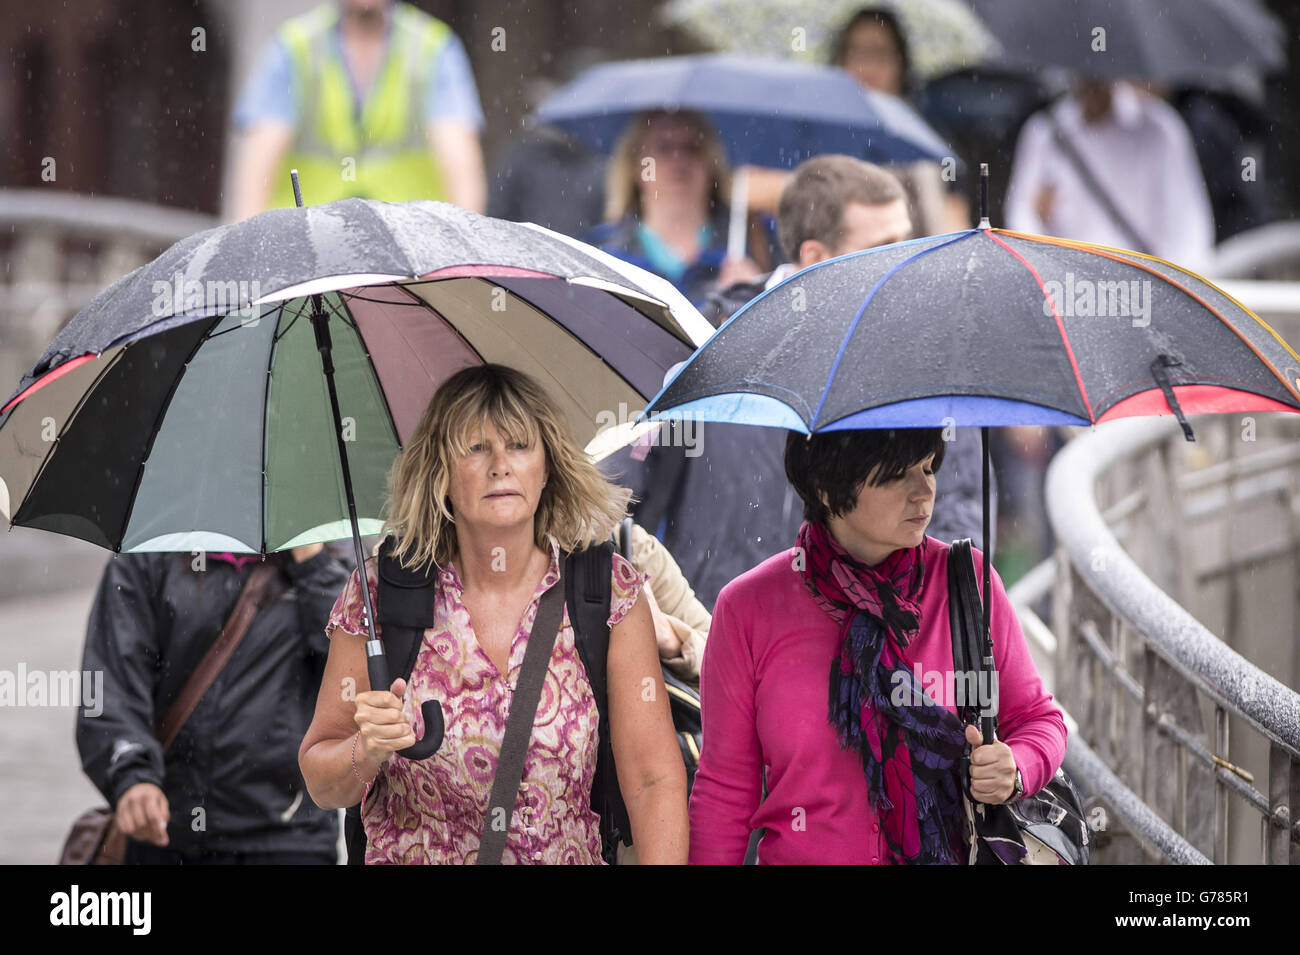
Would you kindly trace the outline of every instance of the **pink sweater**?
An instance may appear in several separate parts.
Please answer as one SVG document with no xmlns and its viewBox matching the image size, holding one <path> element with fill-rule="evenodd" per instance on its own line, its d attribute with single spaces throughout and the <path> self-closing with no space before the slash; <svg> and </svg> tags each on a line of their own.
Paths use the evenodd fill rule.
<svg viewBox="0 0 1300 955">
<path fill-rule="evenodd" d="M 730 583 L 719 596 L 703 658 L 701 684 L 704 746 L 690 801 L 691 864 L 741 864 L 751 829 L 765 828 L 758 859 L 763 864 L 877 864 L 886 857 L 883 834 L 868 801 L 865 776 L 858 755 L 841 749 L 827 717 L 829 669 L 838 652 L 838 627 L 814 601 L 793 564 L 793 550 L 772 557 Z M 996 570 L 992 573 L 991 629 L 999 678 L 999 735 L 1011 748 L 1027 794 L 1036 792 L 1049 781 L 1065 755 L 1066 731 L 1061 712 L 1044 688 Z M 926 693 L 954 711 L 946 565 L 948 545 L 927 536 L 919 634 L 905 652 L 914 667 L 919 664 Z M 983 554 L 974 550 L 976 570 L 982 588 Z M 768 797 L 760 803 L 763 774 L 767 778 Z"/>
</svg>

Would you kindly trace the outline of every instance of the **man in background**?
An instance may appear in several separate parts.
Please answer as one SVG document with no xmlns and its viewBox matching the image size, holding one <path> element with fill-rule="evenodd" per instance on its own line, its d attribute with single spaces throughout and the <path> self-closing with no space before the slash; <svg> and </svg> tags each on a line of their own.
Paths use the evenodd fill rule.
<svg viewBox="0 0 1300 955">
<path fill-rule="evenodd" d="M 662 441 L 636 462 L 639 450 L 632 450 L 623 480 L 640 499 L 635 519 L 647 529 L 658 532 L 702 602 L 711 609 L 723 585 L 776 552 L 793 545 L 802 519 L 802 505 L 786 479 L 784 465 L 786 430 L 720 423 L 694 424 L 699 430 L 693 448 L 684 449 L 678 441 Z M 911 238 L 912 225 L 902 184 L 886 170 L 849 156 L 825 155 L 799 165 L 782 192 L 778 209 L 779 236 L 788 263 L 752 282 L 738 283 L 713 293 L 701 310 L 717 326 L 750 300 L 799 271 L 830 258 Z M 978 432 L 956 428 L 956 440 L 949 443 L 938 481 L 938 493 L 928 534 L 946 542 L 968 536 L 982 549 L 981 454 Z"/>
<path fill-rule="evenodd" d="M 1008 229 L 1050 235 L 1153 254 L 1194 270 L 1205 268 L 1214 245 L 1214 226 L 1208 194 L 1187 127 L 1172 106 L 1128 83 L 1088 78 L 1079 82 L 1073 93 L 1030 117 L 1020 134 L 1004 209 Z"/>
</svg>

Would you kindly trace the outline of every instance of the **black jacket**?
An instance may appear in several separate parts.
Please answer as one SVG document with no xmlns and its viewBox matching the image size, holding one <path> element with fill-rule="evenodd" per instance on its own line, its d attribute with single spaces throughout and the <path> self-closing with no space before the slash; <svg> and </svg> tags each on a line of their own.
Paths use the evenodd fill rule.
<svg viewBox="0 0 1300 955">
<path fill-rule="evenodd" d="M 291 588 L 256 616 L 239 646 L 185 723 L 163 762 L 155 730 L 229 617 L 252 563 L 241 568 L 208 553 L 203 571 L 191 568 L 198 558 L 176 553 L 118 554 L 108 562 L 90 615 L 83 661 L 85 671 L 104 671 L 104 701 L 100 716 L 77 715 L 77 742 L 86 774 L 113 806 L 128 787 L 146 780 L 163 788 L 170 806 L 169 848 L 180 851 L 335 853 L 337 814 L 318 809 L 306 791 L 296 757 L 312 716 L 328 650 L 323 626 L 348 577 L 347 567 L 328 546 L 311 559 L 296 564 L 288 553 L 267 558 L 279 562 Z"/>
</svg>

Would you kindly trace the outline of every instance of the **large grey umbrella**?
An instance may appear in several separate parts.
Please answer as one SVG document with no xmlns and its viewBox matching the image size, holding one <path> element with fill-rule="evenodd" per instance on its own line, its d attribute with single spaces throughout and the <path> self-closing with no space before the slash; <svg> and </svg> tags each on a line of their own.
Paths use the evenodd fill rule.
<svg viewBox="0 0 1300 955">
<path fill-rule="evenodd" d="M 1081 74 L 1103 78 L 1134 76 L 1170 83 L 1192 83 L 1246 66 L 1268 73 L 1285 65 L 1285 34 L 1280 21 L 1254 0 L 1073 0 L 1064 4 L 1045 4 L 1038 0 L 970 0 L 971 5 L 1003 46 L 1005 64 L 1030 68 L 1062 67 Z"/>
<path fill-rule="evenodd" d="M 12 525 L 41 528 L 119 551 L 228 551 L 265 554 L 316 542 L 352 537 L 359 566 L 364 559 L 359 537 L 380 531 L 387 471 L 438 385 L 460 368 L 486 361 L 511 365 L 539 378 L 583 444 L 610 429 L 612 409 L 641 407 L 671 366 L 685 359 L 712 329 L 680 296 L 646 289 L 631 267 L 547 230 L 481 217 L 441 202 L 382 203 L 351 199 L 319 206 L 277 210 L 189 237 L 102 292 L 60 333 L 0 410 L 0 512 Z M 372 686 L 388 686 L 372 655 Z M 363 588 L 372 633 L 368 653 L 376 653 L 368 589 Z"/>
</svg>

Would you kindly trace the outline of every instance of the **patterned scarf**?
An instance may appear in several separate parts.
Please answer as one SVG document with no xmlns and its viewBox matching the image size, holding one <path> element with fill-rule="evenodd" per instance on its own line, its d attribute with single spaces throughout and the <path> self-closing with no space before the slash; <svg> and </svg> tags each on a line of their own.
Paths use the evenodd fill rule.
<svg viewBox="0 0 1300 955">
<path fill-rule="evenodd" d="M 841 747 L 858 751 L 864 769 L 870 803 L 881 822 L 892 864 L 952 864 L 959 861 L 953 848 L 959 844 L 963 809 L 955 768 L 965 749 L 964 726 L 948 709 L 934 703 L 922 690 L 904 650 L 920 626 L 919 594 L 924 577 L 923 547 L 897 550 L 873 569 L 851 556 L 821 524 L 803 523 L 796 543 L 805 557 L 804 579 L 817 603 L 840 625 L 840 651 L 830 668 L 829 721 L 835 726 Z"/>
</svg>

